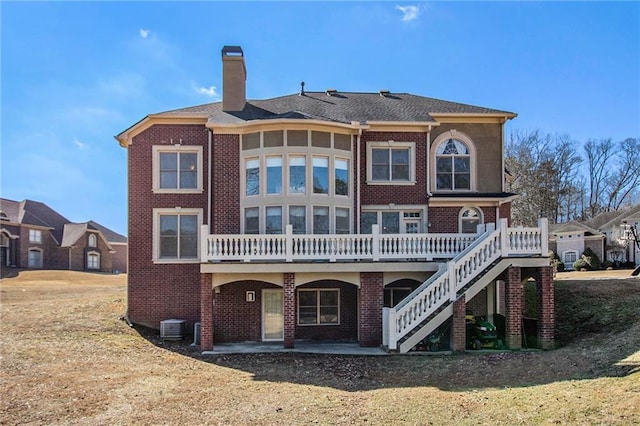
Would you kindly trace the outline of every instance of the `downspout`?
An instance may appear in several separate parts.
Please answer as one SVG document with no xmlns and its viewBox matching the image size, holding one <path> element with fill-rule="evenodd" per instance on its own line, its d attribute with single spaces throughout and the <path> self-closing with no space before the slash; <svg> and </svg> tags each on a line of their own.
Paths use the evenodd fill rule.
<svg viewBox="0 0 640 426">
<path fill-rule="evenodd" d="M 207 225 L 209 225 L 209 233 L 213 232 L 211 224 L 212 220 L 212 172 L 212 160 L 213 156 L 212 149 L 212 135 L 213 131 L 209 127 L 208 132 L 208 175 L 207 190 L 208 194 L 207 205 Z"/>
<path fill-rule="evenodd" d="M 356 235 L 361 233 L 361 193 L 361 143 L 362 127 L 358 127 L 358 133 L 356 137 L 357 162 L 356 169 L 356 202 L 357 206 L 356 217 Z"/>
<path fill-rule="evenodd" d="M 430 179 L 431 171 L 430 162 L 430 158 L 431 140 L 430 135 L 432 128 L 431 124 L 428 126 L 427 135 L 426 158 L 426 182 L 427 200 L 425 212 L 425 216 L 423 224 L 424 225 L 425 233 L 429 233 L 429 201 L 432 195 L 433 195 L 430 190 Z"/>
</svg>

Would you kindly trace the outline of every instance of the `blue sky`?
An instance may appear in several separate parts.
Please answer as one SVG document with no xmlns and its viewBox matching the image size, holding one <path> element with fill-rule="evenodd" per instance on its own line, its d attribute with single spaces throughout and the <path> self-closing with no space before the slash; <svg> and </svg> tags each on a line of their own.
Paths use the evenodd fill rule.
<svg viewBox="0 0 640 426">
<path fill-rule="evenodd" d="M 221 100 L 221 50 L 224 45 L 242 45 L 248 73 L 247 95 L 251 100 L 296 93 L 302 80 L 306 90 L 376 91 L 386 89 L 517 112 L 519 117 L 508 124 L 507 131 L 539 129 L 548 133 L 569 134 L 579 145 L 588 139 L 640 137 L 640 2 L 309 2 L 52 2 L 1 2 L 1 28 L 1 196 L 14 200 L 31 199 L 44 202 L 73 221 L 96 221 L 121 233 L 126 233 L 126 152 L 113 137 L 150 113 Z"/>
</svg>

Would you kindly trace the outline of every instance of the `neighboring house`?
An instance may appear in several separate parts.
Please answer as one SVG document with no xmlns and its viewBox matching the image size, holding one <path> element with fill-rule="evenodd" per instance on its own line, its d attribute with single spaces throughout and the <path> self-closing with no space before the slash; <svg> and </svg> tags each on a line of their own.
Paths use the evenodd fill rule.
<svg viewBox="0 0 640 426">
<path fill-rule="evenodd" d="M 215 342 L 278 341 L 290 349 L 297 339 L 358 341 L 362 346 L 383 346 L 405 353 L 440 326 L 451 320 L 452 349 L 465 350 L 465 310 L 472 309 L 476 315 L 504 315 L 507 347 L 521 348 L 524 279 L 535 276 L 538 293 L 538 342 L 543 349 L 553 346 L 553 291 L 545 220 L 535 228 L 509 228 L 508 223 L 514 194 L 505 192 L 503 124 L 517 115 L 510 112 L 384 90 L 374 93 L 343 92 L 333 89 L 321 92 L 304 91 L 265 100 L 246 100 L 244 52 L 239 47 L 227 46 L 222 51 L 223 101 L 149 115 L 115 137 L 128 152 L 129 233 L 128 320 L 158 329 L 162 320 L 175 319 L 201 323 L 201 350 L 211 350 Z"/>
<path fill-rule="evenodd" d="M 615 213 L 607 216 L 607 221 L 598 225 L 598 229 L 607 236 L 607 259 L 613 262 L 633 262 L 636 266 L 640 266 L 640 249 L 633 241 L 628 228 L 630 226 L 634 226 L 636 231 L 640 231 L 640 204 L 630 208 L 609 213 Z M 625 236 L 625 228 L 627 232 Z"/>
<path fill-rule="evenodd" d="M 573 265 L 576 260 L 580 259 L 584 252 L 587 248 L 591 249 L 598 257 L 601 262 L 605 260 L 605 250 L 606 236 L 602 233 L 582 223 L 575 221 L 565 223 L 550 225 L 549 234 L 549 249 L 555 252 L 564 266 L 565 270 L 574 270 Z"/>
<path fill-rule="evenodd" d="M 127 238 L 92 221 L 84 223 L 73 223 L 45 204 L 37 201 L 27 200 L 19 202 L 0 198 L 0 261 L 3 268 L 8 267 L 38 269 L 65 269 L 82 271 L 127 272 Z"/>
</svg>

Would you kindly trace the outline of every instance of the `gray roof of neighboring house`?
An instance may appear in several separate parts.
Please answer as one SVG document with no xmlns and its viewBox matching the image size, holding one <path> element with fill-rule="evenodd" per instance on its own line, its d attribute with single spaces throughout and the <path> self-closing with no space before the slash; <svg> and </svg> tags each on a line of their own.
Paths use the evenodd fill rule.
<svg viewBox="0 0 640 426">
<path fill-rule="evenodd" d="M 628 209 L 616 211 L 614 216 L 607 222 L 600 225 L 597 229 L 609 229 L 613 227 L 621 226 L 623 220 L 626 220 L 630 222 L 635 222 L 636 220 L 640 220 L 640 204 L 639 204 Z"/>
<path fill-rule="evenodd" d="M 31 225 L 51 228 L 51 233 L 59 244 L 63 247 L 67 247 L 72 245 L 89 229 L 100 231 L 108 242 L 127 243 L 127 238 L 93 221 L 82 223 L 73 223 L 45 204 L 40 202 L 30 200 L 16 201 L 0 198 L 0 211 L 6 214 L 9 221 L 25 225 Z"/>
<path fill-rule="evenodd" d="M 306 92 L 302 95 L 296 94 L 262 100 L 248 100 L 243 110 L 235 112 L 222 112 L 222 103 L 218 102 L 162 112 L 153 116 L 173 116 L 201 114 L 209 117 L 209 124 L 239 124 L 247 121 L 289 118 L 318 120 L 349 124 L 353 121 L 422 122 L 437 122 L 430 114 L 482 114 L 515 115 L 511 112 L 453 102 L 404 93 L 390 93 L 383 95 L 376 93 L 337 92 L 329 95 L 325 92 Z"/>
<path fill-rule="evenodd" d="M 592 228 L 585 224 L 575 221 L 571 221 L 565 223 L 553 224 L 549 226 L 549 231 L 554 234 L 560 233 L 571 232 L 585 232 L 585 235 L 602 235 L 602 233 L 597 230 Z"/>
<path fill-rule="evenodd" d="M 89 221 L 88 224 L 91 228 L 100 231 L 104 236 L 106 240 L 110 243 L 127 243 L 127 237 L 124 236 L 94 221 Z"/>
</svg>

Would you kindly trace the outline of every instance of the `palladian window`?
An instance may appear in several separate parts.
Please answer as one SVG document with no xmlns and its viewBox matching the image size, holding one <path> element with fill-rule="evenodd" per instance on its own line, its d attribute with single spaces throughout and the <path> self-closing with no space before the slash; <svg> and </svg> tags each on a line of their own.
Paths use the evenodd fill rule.
<svg viewBox="0 0 640 426">
<path fill-rule="evenodd" d="M 436 151 L 436 190 L 467 190 L 471 189 L 471 157 L 469 149 L 465 143 L 456 139 L 451 138 L 441 142 Z"/>
</svg>

